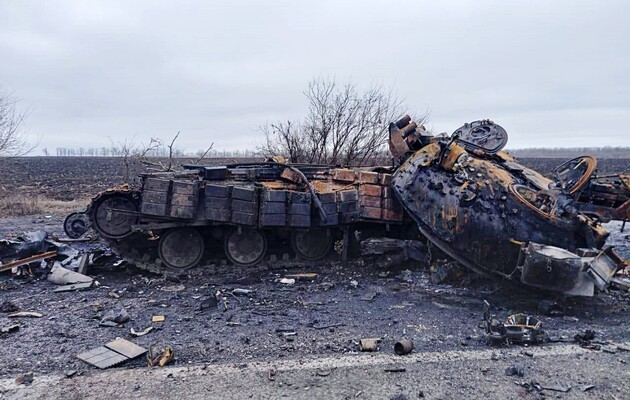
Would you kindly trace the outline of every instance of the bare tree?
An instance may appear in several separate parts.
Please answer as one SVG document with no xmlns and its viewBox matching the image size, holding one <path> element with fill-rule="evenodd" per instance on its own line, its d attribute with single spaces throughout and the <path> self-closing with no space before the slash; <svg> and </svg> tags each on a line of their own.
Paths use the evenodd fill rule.
<svg viewBox="0 0 630 400">
<path fill-rule="evenodd" d="M 353 84 L 338 85 L 334 80 L 318 78 L 311 81 L 304 93 L 309 103 L 308 114 L 301 124 L 291 121 L 268 124 L 260 128 L 266 140 L 258 149 L 264 156 L 283 155 L 295 163 L 337 164 L 358 166 L 372 163 L 385 147 L 388 135 L 388 124 L 403 114 L 402 101 L 393 95 L 392 91 L 380 86 L 361 91 Z M 424 122 L 426 116 L 420 116 L 418 123 Z"/>
<path fill-rule="evenodd" d="M 135 143 L 135 137 L 129 139 L 125 139 L 121 141 L 114 141 L 110 136 L 109 138 L 112 155 L 121 157 L 121 159 L 123 170 L 123 183 L 130 183 L 132 166 L 135 164 L 135 159 L 138 158 L 139 150 L 138 146 Z"/>
<path fill-rule="evenodd" d="M 27 114 L 17 110 L 16 105 L 18 100 L 10 94 L 6 94 L 0 93 L 0 157 L 15 157 L 25 155 L 31 152 L 37 145 L 30 145 L 28 139 L 24 125 L 24 121 Z"/>
</svg>

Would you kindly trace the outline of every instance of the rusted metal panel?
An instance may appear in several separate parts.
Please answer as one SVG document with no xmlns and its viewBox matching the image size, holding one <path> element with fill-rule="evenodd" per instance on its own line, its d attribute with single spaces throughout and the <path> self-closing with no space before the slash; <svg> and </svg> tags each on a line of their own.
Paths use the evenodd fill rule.
<svg viewBox="0 0 630 400">
<path fill-rule="evenodd" d="M 262 200 L 263 202 L 267 201 L 272 202 L 285 202 L 287 198 L 287 195 L 288 191 L 282 190 L 263 190 L 262 193 Z"/>
<path fill-rule="evenodd" d="M 161 216 L 165 216 L 167 213 L 167 205 L 165 204 L 159 204 L 145 203 L 143 202 L 140 209 L 141 213 L 150 215 Z"/>
<path fill-rule="evenodd" d="M 380 174 L 379 175 L 379 184 L 383 186 L 387 187 L 391 186 L 392 182 L 392 174 L 382 173 Z"/>
<path fill-rule="evenodd" d="M 229 210 L 230 208 L 230 199 L 222 197 L 206 197 L 205 200 L 206 208 L 225 209 Z"/>
<path fill-rule="evenodd" d="M 254 188 L 234 187 L 233 186 L 231 197 L 234 199 L 248 201 L 255 201 L 257 198 L 256 191 Z"/>
<path fill-rule="evenodd" d="M 286 214 L 286 204 L 283 202 L 263 202 L 261 208 L 261 213 L 266 214 Z"/>
<path fill-rule="evenodd" d="M 358 210 L 358 203 L 355 201 L 351 201 L 347 202 L 342 202 L 338 203 L 338 210 L 340 213 L 344 213 L 355 212 Z"/>
<path fill-rule="evenodd" d="M 298 203 L 299 204 L 291 203 L 293 204 L 289 204 L 288 212 L 289 214 L 302 215 L 310 215 L 311 213 L 311 206 L 310 204 Z"/>
<path fill-rule="evenodd" d="M 382 219 L 387 221 L 391 221 L 402 222 L 404 218 L 404 215 L 402 209 L 397 210 L 387 209 L 382 209 Z"/>
<path fill-rule="evenodd" d="M 311 200 L 311 194 L 306 192 L 302 192 L 293 191 L 289 192 L 289 201 L 292 203 L 306 203 L 310 204 Z"/>
<path fill-rule="evenodd" d="M 173 194 L 190 195 L 195 197 L 198 193 L 199 187 L 199 183 L 197 182 L 172 181 L 172 190 Z"/>
<path fill-rule="evenodd" d="M 331 191 L 332 192 L 325 192 L 316 194 L 319 198 L 321 203 L 323 204 L 332 203 L 336 203 L 337 199 L 336 197 L 336 193 Z"/>
<path fill-rule="evenodd" d="M 171 206 L 170 213 L 170 217 L 181 218 L 190 219 L 194 218 L 196 209 L 194 207 L 178 206 Z"/>
<path fill-rule="evenodd" d="M 359 187 L 359 196 L 369 196 L 380 197 L 382 193 L 382 187 L 378 185 L 364 184 L 360 184 Z"/>
<path fill-rule="evenodd" d="M 358 199 L 358 193 L 356 189 L 352 189 L 350 190 L 346 190 L 338 191 L 337 193 L 339 202 L 346 202 L 357 201 Z"/>
<path fill-rule="evenodd" d="M 287 215 L 283 213 L 277 214 L 263 213 L 260 217 L 260 226 L 287 226 Z"/>
<path fill-rule="evenodd" d="M 162 204 L 166 204 L 168 199 L 168 192 L 145 190 L 142 193 L 142 202 L 145 203 Z"/>
<path fill-rule="evenodd" d="M 218 185 L 214 185 L 206 184 L 205 189 L 205 194 L 206 196 L 217 197 L 229 197 L 231 188 L 230 186 Z"/>
<path fill-rule="evenodd" d="M 257 224 L 258 217 L 257 213 L 245 213 L 241 212 L 233 211 L 231 217 L 231 222 L 238 224 L 252 226 Z"/>
<path fill-rule="evenodd" d="M 360 216 L 361 218 L 372 219 L 377 219 L 375 220 L 381 219 L 382 213 L 382 209 L 380 208 L 362 206 L 359 208 Z"/>
<path fill-rule="evenodd" d="M 359 204 L 362 206 L 372 207 L 376 208 L 380 208 L 381 206 L 381 197 L 365 196 L 360 196 L 359 200 Z"/>
<path fill-rule="evenodd" d="M 231 206 L 232 210 L 245 213 L 250 213 L 252 214 L 257 213 L 258 208 L 258 204 L 256 202 L 239 200 L 232 200 Z"/>
<path fill-rule="evenodd" d="M 228 209 L 212 208 L 206 208 L 205 213 L 206 219 L 208 220 L 226 222 L 230 220 L 231 214 L 230 210 Z"/>
<path fill-rule="evenodd" d="M 337 181 L 348 182 L 354 182 L 356 178 L 356 171 L 351 169 L 335 169 L 333 172 L 333 179 Z"/>
<path fill-rule="evenodd" d="M 358 178 L 359 183 L 378 184 L 379 182 L 379 174 L 375 172 L 367 171 L 359 171 Z"/>
<path fill-rule="evenodd" d="M 383 186 L 382 189 L 382 197 L 387 199 L 391 198 L 395 198 L 395 195 L 392 187 L 390 186 Z"/>
<path fill-rule="evenodd" d="M 282 178 L 295 183 L 299 183 L 303 181 L 299 173 L 291 169 L 287 168 L 285 168 L 282 172 L 280 176 Z"/>
<path fill-rule="evenodd" d="M 171 204 L 172 206 L 176 206 L 195 207 L 197 203 L 197 195 L 179 194 L 174 193 L 171 198 Z"/>
<path fill-rule="evenodd" d="M 311 219 L 310 214 L 308 215 L 304 215 L 290 214 L 292 215 L 288 215 L 287 221 L 289 226 L 298 227 L 307 227 L 311 226 Z"/>
<path fill-rule="evenodd" d="M 321 205 L 323 209 L 325 214 L 327 215 L 336 214 L 337 212 L 337 203 L 325 203 Z"/>
<path fill-rule="evenodd" d="M 146 190 L 166 192 L 170 190 L 171 180 L 151 178 L 145 178 L 143 185 L 143 189 Z"/>
</svg>

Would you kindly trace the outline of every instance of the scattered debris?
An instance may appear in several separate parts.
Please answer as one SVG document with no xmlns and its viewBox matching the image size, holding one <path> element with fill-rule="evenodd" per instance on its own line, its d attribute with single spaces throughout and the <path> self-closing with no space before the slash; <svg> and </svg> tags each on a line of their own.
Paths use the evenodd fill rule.
<svg viewBox="0 0 630 400">
<path fill-rule="evenodd" d="M 216 296 L 209 296 L 201 301 L 197 307 L 196 310 L 198 311 L 202 311 L 211 308 L 215 308 L 217 307 L 219 302 Z"/>
<path fill-rule="evenodd" d="M 295 283 L 296 281 L 295 279 L 283 278 L 278 281 L 283 284 L 291 285 Z"/>
<path fill-rule="evenodd" d="M 579 333 L 574 336 L 574 340 L 583 348 L 591 350 L 598 350 L 602 347 L 598 344 L 595 344 L 592 342 L 595 338 L 595 331 L 588 329 Z"/>
<path fill-rule="evenodd" d="M 455 261 L 446 261 L 430 265 L 430 272 L 431 270 L 430 281 L 434 284 L 439 284 L 443 283 L 456 281 L 462 278 L 466 273 L 465 267 Z"/>
<path fill-rule="evenodd" d="M 412 341 L 408 339 L 403 339 L 397 342 L 396 342 L 394 346 L 394 350 L 395 354 L 399 355 L 403 355 L 411 353 L 413 350 L 414 346 Z"/>
<path fill-rule="evenodd" d="M 390 372 L 395 373 L 402 372 L 406 372 L 406 368 L 398 367 L 393 367 L 391 368 L 387 368 L 383 370 L 386 372 Z"/>
<path fill-rule="evenodd" d="M 14 381 L 18 384 L 23 384 L 27 385 L 32 383 L 34 380 L 34 373 L 31 371 L 19 376 Z"/>
<path fill-rule="evenodd" d="M 134 328 L 131 328 L 130 331 L 131 335 L 135 337 L 138 337 L 143 336 L 151 332 L 154 328 L 151 326 L 149 326 L 149 327 L 139 332 L 135 331 Z"/>
<path fill-rule="evenodd" d="M 25 317 L 36 318 L 40 318 L 44 315 L 43 314 L 36 312 L 27 312 L 24 311 L 20 312 L 16 312 L 8 315 L 9 318 L 16 318 Z"/>
<path fill-rule="evenodd" d="M 512 367 L 508 367 L 505 371 L 505 375 L 508 376 L 514 376 L 523 377 L 524 375 L 524 371 L 522 367 L 518 366 L 510 366 Z"/>
<path fill-rule="evenodd" d="M 380 268 L 385 268 L 403 263 L 409 260 L 420 261 L 427 261 L 427 249 L 425 244 L 416 240 L 405 240 L 393 238 L 381 237 L 376 238 L 369 238 L 360 242 L 361 256 L 369 260 Z"/>
<path fill-rule="evenodd" d="M 126 310 L 122 305 L 118 304 L 114 309 L 110 310 L 106 313 L 101 320 L 100 324 L 104 326 L 117 326 L 118 324 L 122 324 L 130 320 L 130 317 Z"/>
<path fill-rule="evenodd" d="M 254 292 L 253 290 L 238 288 L 234 288 L 231 293 L 236 296 L 238 295 L 247 296 L 248 296 Z"/>
<path fill-rule="evenodd" d="M 2 334 L 14 332 L 20 329 L 20 324 L 14 324 L 12 325 L 8 325 L 10 326 L 0 328 L 0 333 Z"/>
<path fill-rule="evenodd" d="M 89 257 L 89 254 L 85 253 L 83 254 L 82 254 L 79 262 L 79 266 L 77 270 L 77 273 L 85 275 L 87 269 Z"/>
<path fill-rule="evenodd" d="M 78 354 L 77 358 L 89 364 L 101 369 L 105 369 L 146 353 L 147 350 L 131 342 L 121 338 L 117 339 L 97 348 Z"/>
<path fill-rule="evenodd" d="M 6 271 L 38 261 L 54 257 L 58 254 L 55 250 L 47 252 L 12 261 L 7 263 L 0 266 L 0 272 Z"/>
<path fill-rule="evenodd" d="M 499 322 L 498 320 L 494 319 L 490 312 L 490 304 L 484 300 L 484 324 L 487 339 L 493 343 L 504 342 L 531 344 L 536 344 L 544 342 L 547 338 L 546 334 L 542 328 L 542 322 L 532 316 L 521 313 L 508 316 L 504 323 Z"/>
<path fill-rule="evenodd" d="M 551 385 L 543 386 L 545 385 L 540 385 L 541 388 L 545 390 L 555 391 L 559 392 L 563 392 L 565 393 L 570 391 L 572 387 L 570 386 Z"/>
<path fill-rule="evenodd" d="M 296 281 L 311 281 L 315 280 L 318 276 L 318 274 L 316 273 L 300 273 L 298 274 L 291 274 L 285 275 L 285 277 L 283 278 L 289 279 L 293 279 Z"/>
<path fill-rule="evenodd" d="M 379 338 L 368 338 L 366 339 L 360 339 L 359 343 L 359 347 L 360 351 L 365 352 L 370 352 L 377 351 L 378 349 L 378 345 L 381 341 L 381 339 Z"/>
<path fill-rule="evenodd" d="M 360 300 L 365 301 L 371 301 L 377 296 L 377 292 L 368 292 L 360 296 Z"/>
<path fill-rule="evenodd" d="M 178 285 L 165 286 L 161 288 L 162 291 L 169 292 L 176 292 L 185 290 L 185 286 L 182 284 L 176 284 Z"/>
<path fill-rule="evenodd" d="M 268 372 L 267 377 L 269 381 L 275 381 L 275 376 L 277 372 L 275 369 L 272 368 L 268 370 Z"/>
<path fill-rule="evenodd" d="M 151 347 L 150 351 L 147 353 L 147 357 L 148 367 L 152 367 L 157 366 L 163 367 L 173 361 L 175 355 L 173 349 L 167 346 L 159 352 L 156 347 Z"/>
<path fill-rule="evenodd" d="M 332 323 L 334 324 L 315 325 L 312 326 L 312 328 L 317 330 L 333 328 L 343 326 L 346 324 L 342 323 Z"/>
<path fill-rule="evenodd" d="M 81 283 L 93 283 L 93 278 L 87 276 L 64 268 L 57 263 L 55 263 L 47 277 L 47 280 L 52 283 L 59 285 L 65 285 Z"/>
<path fill-rule="evenodd" d="M 548 300 L 541 300 L 538 304 L 538 308 L 539 312 L 545 315 L 552 316 L 564 316 L 564 308 L 558 303 L 554 301 Z"/>
<path fill-rule="evenodd" d="M 95 282 L 92 281 L 88 282 L 73 284 L 61 286 L 58 287 L 53 290 L 54 293 L 72 291 L 74 291 L 92 288 L 94 283 Z"/>
<path fill-rule="evenodd" d="M 579 385 L 575 387 L 582 392 L 586 392 L 596 387 L 594 386 L 596 385 L 585 384 L 581 384 L 583 385 Z"/>
<path fill-rule="evenodd" d="M 155 315 L 153 316 L 152 317 L 152 322 L 156 323 L 159 322 L 164 322 L 165 320 L 165 316 L 163 315 Z"/>
</svg>

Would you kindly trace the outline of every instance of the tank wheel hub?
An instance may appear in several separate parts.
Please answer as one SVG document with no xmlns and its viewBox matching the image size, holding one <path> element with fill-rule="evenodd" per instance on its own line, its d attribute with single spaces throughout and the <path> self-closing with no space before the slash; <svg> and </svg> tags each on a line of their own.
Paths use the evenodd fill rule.
<svg viewBox="0 0 630 400">
<path fill-rule="evenodd" d="M 203 257 L 205 247 L 203 238 L 199 231 L 193 228 L 175 228 L 166 231 L 160 237 L 158 248 L 159 257 L 166 266 L 172 269 L 181 271 L 186 270 L 195 266 L 200 262 Z"/>
<path fill-rule="evenodd" d="M 68 215 L 64 221 L 64 226 L 63 224 L 64 231 L 69 238 L 73 239 L 77 239 L 79 238 L 88 231 L 88 219 L 85 213 L 81 212 L 75 212 Z"/>
<path fill-rule="evenodd" d="M 308 261 L 317 261 L 323 259 L 332 250 L 333 239 L 328 230 L 324 229 L 309 229 L 311 230 L 296 232 L 292 237 L 292 247 L 299 257 Z"/>
<path fill-rule="evenodd" d="M 125 237 L 132 233 L 132 226 L 137 222 L 137 216 L 133 214 L 138 210 L 136 202 L 128 196 L 120 195 L 113 195 L 103 199 L 96 205 L 93 216 L 93 220 L 94 228 L 103 236 L 108 238 L 117 239 Z"/>
<path fill-rule="evenodd" d="M 224 246 L 226 255 L 230 261 L 237 265 L 244 266 L 251 266 L 263 260 L 267 250 L 267 243 L 265 235 L 260 231 L 253 229 L 243 229 L 239 230 L 234 230 L 228 233 L 226 237 Z"/>
</svg>

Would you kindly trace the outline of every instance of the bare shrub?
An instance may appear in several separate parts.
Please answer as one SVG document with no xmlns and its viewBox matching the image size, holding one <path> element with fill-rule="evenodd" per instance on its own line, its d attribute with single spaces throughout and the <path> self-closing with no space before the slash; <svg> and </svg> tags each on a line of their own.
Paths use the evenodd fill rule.
<svg viewBox="0 0 630 400">
<path fill-rule="evenodd" d="M 37 146 L 29 144 L 24 123 L 27 113 L 18 111 L 16 107 L 18 100 L 10 94 L 6 94 L 0 93 L 0 157 L 15 157 L 25 155 L 31 152 Z"/>
<path fill-rule="evenodd" d="M 378 85 L 361 92 L 355 84 L 338 85 L 334 80 L 318 78 L 310 82 L 304 94 L 307 98 L 309 107 L 307 116 L 301 123 L 293 121 L 269 123 L 260 128 L 265 142 L 257 149 L 266 157 L 281 155 L 289 158 L 294 163 L 345 165 L 358 166 L 372 164 L 377 156 L 384 150 L 388 135 L 388 123 L 404 114 L 402 101 L 393 95 L 392 91 Z M 425 122 L 426 116 L 416 117 L 419 124 Z"/>
</svg>

